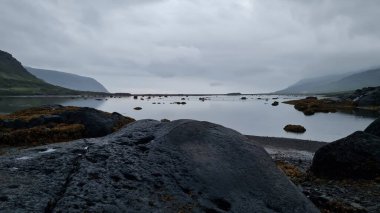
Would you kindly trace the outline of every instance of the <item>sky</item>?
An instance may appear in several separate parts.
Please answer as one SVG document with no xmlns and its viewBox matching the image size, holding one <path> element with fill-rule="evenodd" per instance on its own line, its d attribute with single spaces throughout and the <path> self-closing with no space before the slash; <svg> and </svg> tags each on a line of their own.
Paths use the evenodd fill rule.
<svg viewBox="0 0 380 213">
<path fill-rule="evenodd" d="M 230 92 L 253 93 L 272 92 L 286 87 L 304 78 L 357 71 L 380 67 L 380 0 L 374 0 L 80 0 L 0 0 L 0 49 L 10 53 L 26 66 L 57 70 L 95 78 L 111 92 L 154 93 L 226 93 Z"/>
</svg>

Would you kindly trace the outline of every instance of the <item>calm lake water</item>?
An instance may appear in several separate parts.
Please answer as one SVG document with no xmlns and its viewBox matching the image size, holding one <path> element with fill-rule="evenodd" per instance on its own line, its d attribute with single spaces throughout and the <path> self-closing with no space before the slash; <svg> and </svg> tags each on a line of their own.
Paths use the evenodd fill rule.
<svg viewBox="0 0 380 213">
<path fill-rule="evenodd" d="M 0 98 L 0 113 L 7 113 L 26 108 L 48 104 L 56 104 L 76 106 L 86 106 L 109 112 L 116 112 L 137 119 L 155 119 L 159 120 L 165 118 L 170 120 L 186 118 L 213 122 L 236 130 L 244 134 L 263 136 L 284 137 L 323 141 L 330 142 L 348 135 L 358 130 L 364 130 L 371 122 L 375 120 L 378 114 L 365 112 L 356 112 L 318 113 L 312 116 L 306 116 L 301 112 L 295 110 L 293 106 L 281 103 L 283 101 L 302 98 L 300 97 L 251 95 L 253 96 L 245 96 L 248 100 L 240 100 L 241 96 L 203 96 L 211 99 L 201 102 L 197 96 L 183 97 L 174 96 L 170 97 L 154 97 L 149 100 L 144 96 L 144 100 L 136 100 L 132 97 L 120 98 L 111 98 L 99 100 L 92 98 L 85 99 L 79 98 Z M 303 134 L 286 133 L 282 128 L 288 124 L 298 124 L 302 125 L 308 130 Z M 273 98 L 278 98 L 279 106 L 272 106 Z M 177 101 L 181 102 L 186 101 L 186 105 L 170 104 Z M 143 109 L 139 111 L 134 110 L 133 107 L 142 107 Z M 185 101 L 180 99 L 185 97 Z"/>
</svg>

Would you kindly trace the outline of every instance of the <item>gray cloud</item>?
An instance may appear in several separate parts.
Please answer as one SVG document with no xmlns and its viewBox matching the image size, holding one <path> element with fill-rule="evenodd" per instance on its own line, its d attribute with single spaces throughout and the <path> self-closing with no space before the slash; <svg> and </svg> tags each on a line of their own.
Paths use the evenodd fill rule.
<svg viewBox="0 0 380 213">
<path fill-rule="evenodd" d="M 125 1 L 87 0 L 83 1 L 67 0 L 2 0 L 0 10 L 0 48 L 11 53 L 26 65 L 69 72 L 94 77 L 112 91 L 141 92 L 229 92 L 233 91 L 250 92 L 265 92 L 280 89 L 302 78 L 327 74 L 349 72 L 380 66 L 380 28 L 377 21 L 380 9 L 380 2 L 376 0 L 361 1 L 357 0 L 262 0 L 131 0 Z"/>
</svg>

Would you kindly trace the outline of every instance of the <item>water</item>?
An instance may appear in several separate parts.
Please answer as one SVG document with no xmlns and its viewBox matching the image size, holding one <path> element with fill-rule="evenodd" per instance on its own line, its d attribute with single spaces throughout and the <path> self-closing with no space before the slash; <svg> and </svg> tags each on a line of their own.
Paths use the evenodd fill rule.
<svg viewBox="0 0 380 213">
<path fill-rule="evenodd" d="M 248 100 L 241 100 L 239 96 L 206 96 L 211 98 L 203 102 L 197 96 L 183 97 L 176 97 L 155 97 L 149 100 L 145 96 L 144 100 L 136 100 L 132 97 L 120 98 L 111 98 L 99 100 L 92 98 L 85 99 L 81 98 L 0 98 L 0 113 L 7 113 L 26 108 L 47 104 L 56 104 L 78 106 L 86 106 L 109 112 L 116 112 L 137 119 L 155 119 L 159 120 L 165 118 L 170 120 L 186 118 L 213 122 L 236 130 L 244 134 L 263 136 L 284 137 L 323 141 L 330 142 L 348 135 L 359 130 L 364 130 L 379 114 L 364 112 L 356 112 L 318 113 L 312 116 L 306 116 L 301 112 L 296 111 L 293 106 L 281 103 L 282 101 L 302 98 L 296 97 L 280 96 L 278 100 L 281 104 L 278 106 L 272 106 L 273 98 L 278 96 L 246 96 Z M 303 134 L 287 133 L 282 128 L 288 124 L 299 124 L 304 126 L 308 130 Z M 170 104 L 175 101 L 186 101 L 186 105 Z M 142 107 L 143 109 L 139 111 L 134 110 L 133 107 Z M 153 102 L 159 103 L 161 104 L 152 104 Z M 257 99 L 262 97 L 262 101 Z"/>
</svg>

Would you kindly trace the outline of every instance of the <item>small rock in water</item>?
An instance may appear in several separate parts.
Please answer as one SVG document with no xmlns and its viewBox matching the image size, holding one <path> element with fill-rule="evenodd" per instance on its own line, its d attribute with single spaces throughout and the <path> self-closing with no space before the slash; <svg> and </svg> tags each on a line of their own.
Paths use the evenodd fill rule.
<svg viewBox="0 0 380 213">
<path fill-rule="evenodd" d="M 278 106 L 280 104 L 278 103 L 280 102 L 276 101 L 272 103 L 272 106 Z"/>
<path fill-rule="evenodd" d="M 289 124 L 285 126 L 284 129 L 285 131 L 290 132 L 298 133 L 302 133 L 306 132 L 306 130 L 303 126 L 299 125 L 295 125 Z"/>
<path fill-rule="evenodd" d="M 142 107 L 135 107 L 134 110 L 142 110 Z"/>
</svg>

